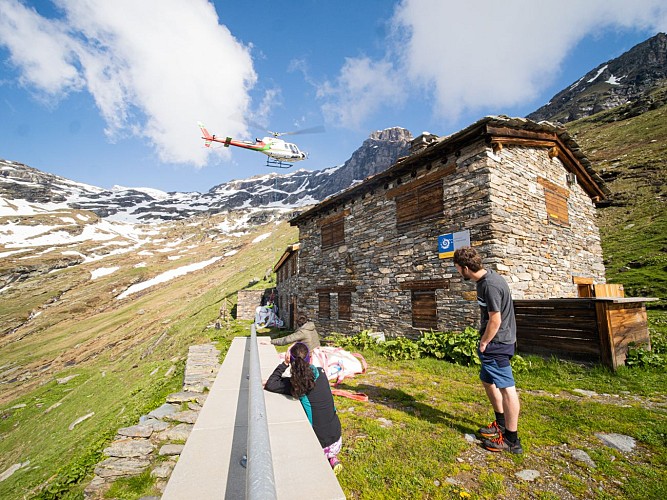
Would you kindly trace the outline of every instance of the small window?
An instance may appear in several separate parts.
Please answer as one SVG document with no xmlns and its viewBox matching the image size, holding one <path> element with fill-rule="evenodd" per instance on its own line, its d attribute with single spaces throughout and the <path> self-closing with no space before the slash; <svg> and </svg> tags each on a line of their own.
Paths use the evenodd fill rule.
<svg viewBox="0 0 667 500">
<path fill-rule="evenodd" d="M 351 292 L 338 292 L 338 320 L 351 320 Z"/>
<path fill-rule="evenodd" d="M 326 292 L 319 292 L 318 297 L 319 306 L 318 317 L 320 319 L 330 319 L 330 293 Z"/>
<path fill-rule="evenodd" d="M 546 208 L 548 221 L 555 224 L 569 226 L 568 200 L 569 191 L 545 179 L 540 178 L 538 181 L 543 187 L 544 191 Z"/>
<path fill-rule="evenodd" d="M 436 294 L 435 290 L 412 290 L 412 326 L 416 328 L 433 329 L 437 329 L 437 309 Z"/>
<path fill-rule="evenodd" d="M 405 225 L 434 218 L 442 215 L 444 207 L 443 196 L 443 183 L 440 178 L 437 181 L 427 184 L 419 186 L 396 197 L 396 220 L 397 226 Z"/>
<path fill-rule="evenodd" d="M 341 218 L 321 226 L 321 237 L 322 241 L 321 243 L 322 249 L 331 248 L 343 244 L 345 240 L 344 229 L 344 219 Z"/>
</svg>

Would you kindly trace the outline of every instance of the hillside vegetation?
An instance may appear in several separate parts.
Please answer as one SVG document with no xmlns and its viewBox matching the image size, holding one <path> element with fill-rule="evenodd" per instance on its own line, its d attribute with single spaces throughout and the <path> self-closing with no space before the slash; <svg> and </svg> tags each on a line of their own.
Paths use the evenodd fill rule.
<svg viewBox="0 0 667 500">
<path fill-rule="evenodd" d="M 640 102 L 623 106 L 569 123 L 565 125 L 591 161 L 595 169 L 605 180 L 612 193 L 609 203 L 597 210 L 608 282 L 624 284 L 626 295 L 661 298 L 659 303 L 649 303 L 649 307 L 667 308 L 667 192 L 665 180 L 667 173 L 667 87 L 655 91 Z"/>
<path fill-rule="evenodd" d="M 31 498 L 43 489 L 43 498 L 79 497 L 83 487 L 82 481 L 102 457 L 101 452 L 120 427 L 136 424 L 140 416 L 162 405 L 167 394 L 179 391 L 183 383 L 184 362 L 189 346 L 223 338 L 213 325 L 226 298 L 233 307 L 237 291 L 246 287 L 257 278 L 267 287 L 272 285 L 262 279 L 287 246 L 297 240 L 296 230 L 285 222 L 260 225 L 245 234 L 227 238 L 212 238 L 208 236 L 217 219 L 212 217 L 166 225 L 151 250 L 107 257 L 102 261 L 78 265 L 35 276 L 14 284 L 3 292 L 0 310 L 4 334 L 0 338 L 0 384 L 0 474 L 14 464 L 24 464 L 22 468 L 0 483 L 0 498 Z M 224 255 L 221 259 L 205 268 L 151 287 L 120 300 L 115 298 L 131 284 L 154 277 L 167 270 Z M 190 244 L 178 260 L 171 260 L 161 251 L 169 247 L 168 243 L 186 241 Z M 91 271 L 102 266 L 119 268 L 111 274 L 91 279 Z M 91 413 L 91 417 L 71 428 L 76 419 Z M 246 334 L 242 324 L 243 330 L 229 333 Z"/>
</svg>

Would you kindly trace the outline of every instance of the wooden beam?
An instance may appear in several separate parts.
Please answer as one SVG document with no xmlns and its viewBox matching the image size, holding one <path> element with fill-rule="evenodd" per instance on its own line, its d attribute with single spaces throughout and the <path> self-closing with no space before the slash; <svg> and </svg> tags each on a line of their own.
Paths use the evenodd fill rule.
<svg viewBox="0 0 667 500">
<path fill-rule="evenodd" d="M 399 186 L 393 188 L 386 191 L 385 195 L 388 199 L 393 198 L 421 186 L 429 184 L 443 178 L 446 176 L 454 173 L 456 169 L 456 165 L 453 161 L 452 163 L 431 173 L 425 175 L 412 181 L 408 181 Z"/>
<path fill-rule="evenodd" d="M 434 279 L 432 280 L 415 280 L 401 283 L 398 287 L 402 290 L 428 290 L 445 289 L 449 289 L 450 279 Z"/>
</svg>

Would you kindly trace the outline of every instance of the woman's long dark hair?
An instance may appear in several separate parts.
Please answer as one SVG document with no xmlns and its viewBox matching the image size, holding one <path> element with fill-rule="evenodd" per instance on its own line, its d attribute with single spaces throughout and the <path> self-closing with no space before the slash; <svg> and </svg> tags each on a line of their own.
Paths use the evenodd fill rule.
<svg viewBox="0 0 667 500">
<path fill-rule="evenodd" d="M 291 393 L 293 397 L 300 397 L 310 392 L 315 387 L 315 377 L 309 362 L 309 351 L 307 347 L 304 343 L 296 343 L 290 350 L 291 380 Z"/>
</svg>

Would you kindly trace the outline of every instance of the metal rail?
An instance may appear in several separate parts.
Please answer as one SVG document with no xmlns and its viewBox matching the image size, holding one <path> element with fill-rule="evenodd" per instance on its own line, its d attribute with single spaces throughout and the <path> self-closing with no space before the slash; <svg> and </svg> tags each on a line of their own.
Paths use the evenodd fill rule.
<svg viewBox="0 0 667 500">
<path fill-rule="evenodd" d="M 246 499 L 251 500 L 272 500 L 277 498 L 266 411 L 259 359 L 259 352 L 255 324 L 251 328 L 249 367 L 248 424 L 247 453 L 246 488 Z"/>
</svg>

